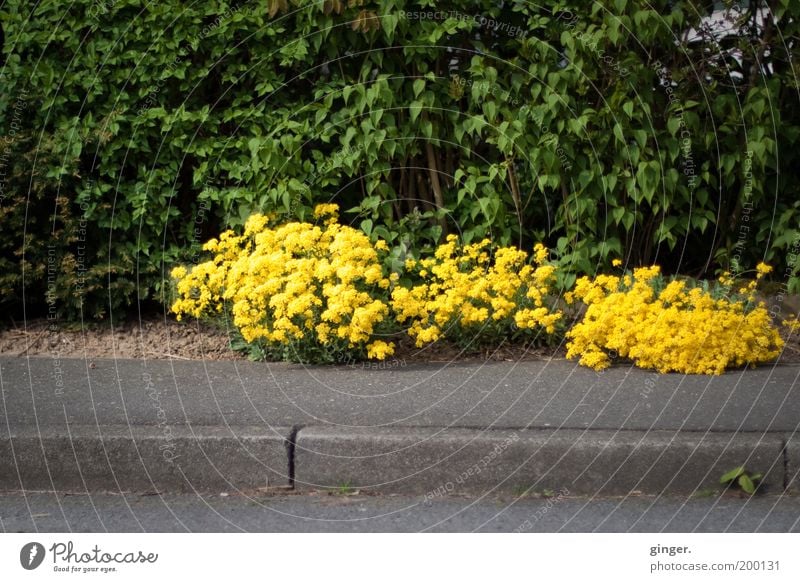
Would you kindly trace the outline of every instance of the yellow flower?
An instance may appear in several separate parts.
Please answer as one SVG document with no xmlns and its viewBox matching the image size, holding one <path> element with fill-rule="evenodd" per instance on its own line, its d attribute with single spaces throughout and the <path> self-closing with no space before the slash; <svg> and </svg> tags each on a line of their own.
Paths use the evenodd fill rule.
<svg viewBox="0 0 800 582">
<path fill-rule="evenodd" d="M 339 208 L 337 204 L 317 204 L 314 209 L 314 217 L 316 218 L 329 217 L 334 219 L 338 218 L 338 214 Z"/>
<path fill-rule="evenodd" d="M 623 263 L 621 259 L 617 258 L 612 260 L 612 266 L 617 267 L 621 266 Z"/>
<path fill-rule="evenodd" d="M 455 336 L 478 333 L 489 324 L 505 329 L 515 326 L 520 329 L 540 329 L 551 335 L 562 315 L 559 310 L 545 306 L 545 300 L 552 295 L 556 268 L 550 265 L 531 266 L 526 252 L 511 247 L 497 248 L 493 257 L 489 250 L 492 242 L 487 239 L 467 245 L 460 244 L 457 236 L 449 235 L 446 242 L 437 248 L 433 257 L 420 261 L 422 282 L 409 289 L 398 287 L 392 291 L 392 306 L 400 323 L 409 322 L 408 332 L 418 347 L 436 341 L 444 334 Z M 539 243 L 535 251 L 534 263 L 544 263 L 548 254 L 547 249 Z"/>
<path fill-rule="evenodd" d="M 251 215 L 246 222 L 244 231 L 246 236 L 262 232 L 270 220 L 267 216 L 259 214 Z"/>
<path fill-rule="evenodd" d="M 608 366 L 608 353 L 612 350 L 643 368 L 653 369 L 663 373 L 669 372 L 719 374 L 729 367 L 773 360 L 779 355 L 784 342 L 771 324 L 769 314 L 763 303 L 747 311 L 742 302 L 726 298 L 718 299 L 698 286 L 688 289 L 685 281 L 672 280 L 656 295 L 654 287 L 661 288 L 660 269 L 654 266 L 636 269 L 624 287 L 615 286 L 607 276 L 599 275 L 593 280 L 583 277 L 576 284 L 573 294 L 587 305 L 583 319 L 567 332 L 567 358 L 580 358 L 580 363 L 600 370 Z"/>
<path fill-rule="evenodd" d="M 534 247 L 534 261 L 537 265 L 541 265 L 547 260 L 548 256 L 548 251 L 546 247 L 540 243 L 536 243 Z"/>
<path fill-rule="evenodd" d="M 380 340 L 376 340 L 367 346 L 367 356 L 371 359 L 383 360 L 388 356 L 394 354 L 394 345 Z"/>
<path fill-rule="evenodd" d="M 242 236 L 228 230 L 204 246 L 213 253 L 213 257 L 188 271 L 182 266 L 171 271 L 176 280 L 177 298 L 171 309 L 180 317 L 187 314 L 195 317 L 222 312 L 223 302 L 228 302 L 233 321 L 247 342 L 262 341 L 279 344 L 297 343 L 341 349 L 340 341 L 352 348 L 366 347 L 376 327 L 388 318 L 388 304 L 370 294 L 380 295 L 380 288 L 389 286 L 389 280 L 384 278 L 376 250 L 364 233 L 327 219 L 323 226 L 294 222 L 270 227 L 268 216 L 254 215 L 247 220 Z M 339 208 L 331 204 L 318 206 L 314 213 L 319 217 L 335 217 Z M 380 344 L 372 351 L 377 354 L 389 354 L 389 346 Z"/>
<path fill-rule="evenodd" d="M 187 275 L 187 271 L 185 267 L 181 266 L 178 266 L 172 269 L 171 274 L 172 278 L 177 279 L 183 279 Z"/>
<path fill-rule="evenodd" d="M 795 314 L 783 321 L 783 325 L 788 329 L 790 333 L 795 333 L 800 331 L 800 321 Z"/>
</svg>

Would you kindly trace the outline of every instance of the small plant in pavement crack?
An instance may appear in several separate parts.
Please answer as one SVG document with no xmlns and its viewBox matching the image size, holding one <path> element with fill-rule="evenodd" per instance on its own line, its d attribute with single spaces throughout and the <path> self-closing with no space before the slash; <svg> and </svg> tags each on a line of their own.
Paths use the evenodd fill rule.
<svg viewBox="0 0 800 582">
<path fill-rule="evenodd" d="M 348 481 L 339 485 L 334 492 L 335 494 L 348 496 L 357 494 L 358 490 L 354 489 L 350 481 Z"/>
<path fill-rule="evenodd" d="M 756 491 L 763 476 L 762 473 L 752 474 L 746 470 L 744 466 L 740 466 L 725 473 L 720 479 L 720 483 L 729 487 L 737 488 L 752 496 Z"/>
</svg>

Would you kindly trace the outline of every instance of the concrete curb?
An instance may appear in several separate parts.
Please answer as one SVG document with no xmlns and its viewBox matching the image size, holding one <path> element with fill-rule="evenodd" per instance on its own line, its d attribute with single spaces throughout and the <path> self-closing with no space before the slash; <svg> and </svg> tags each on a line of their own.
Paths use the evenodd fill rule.
<svg viewBox="0 0 800 582">
<path fill-rule="evenodd" d="M 349 487 L 380 492 L 420 493 L 430 498 L 446 494 L 470 493 L 540 491 L 548 490 L 590 495 L 623 495 L 636 491 L 644 493 L 692 493 L 699 490 L 720 488 L 719 476 L 736 466 L 745 465 L 749 471 L 764 473 L 763 486 L 770 491 L 783 491 L 785 476 L 784 441 L 780 437 L 746 434 L 717 434 L 629 431 L 524 430 L 518 431 L 424 430 L 393 429 L 361 430 L 311 427 L 299 431 L 295 448 L 295 487 Z"/>
<path fill-rule="evenodd" d="M 431 498 L 454 494 L 514 494 L 549 491 L 578 495 L 626 495 L 634 492 L 688 494 L 719 487 L 719 476 L 732 468 L 744 464 L 749 471 L 764 473 L 764 490 L 772 493 L 800 489 L 796 472 L 800 462 L 800 446 L 778 434 L 676 432 L 672 431 L 486 430 L 419 428 L 365 429 L 318 427 L 268 429 L 260 427 L 191 427 L 185 426 L 71 427 L 69 436 L 25 427 L 0 438 L 0 490 L 119 491 L 149 492 L 230 491 L 292 486 L 300 490 L 349 488 L 372 492 L 421 494 Z"/>
<path fill-rule="evenodd" d="M 565 361 L 422 364 L 395 369 L 369 370 L 346 367 L 306 367 L 238 362 L 104 360 L 13 358 L 0 356 L 0 490 L 144 491 L 246 491 L 264 487 L 329 488 L 348 487 L 377 492 L 402 492 L 428 495 L 568 491 L 575 494 L 682 493 L 719 488 L 719 476 L 738 465 L 764 474 L 765 491 L 800 491 L 800 366 L 765 367 L 711 377 L 667 375 L 616 366 L 600 374 Z"/>
<path fill-rule="evenodd" d="M 0 437 L 0 490 L 120 491 L 154 492 L 225 491 L 236 489 L 289 485 L 290 429 L 267 429 L 259 427 L 194 427 L 167 426 L 108 426 L 98 427 L 72 426 L 69 435 L 50 430 L 40 432 L 30 428 L 13 430 L 10 436 Z"/>
<path fill-rule="evenodd" d="M 794 433 L 787 441 L 785 455 L 786 464 L 785 467 L 785 482 L 787 491 L 795 493 L 800 493 L 800 435 Z"/>
</svg>

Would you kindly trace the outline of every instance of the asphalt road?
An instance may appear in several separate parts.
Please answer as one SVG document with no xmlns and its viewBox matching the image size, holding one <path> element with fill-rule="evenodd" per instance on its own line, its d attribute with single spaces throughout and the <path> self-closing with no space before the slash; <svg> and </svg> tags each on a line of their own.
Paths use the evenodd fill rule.
<svg viewBox="0 0 800 582">
<path fill-rule="evenodd" d="M 129 496 L 106 494 L 72 495 L 0 493 L 0 531 L 7 532 L 277 532 L 615 532 L 800 532 L 800 496 L 773 496 L 748 499 L 730 497 L 682 498 L 631 497 L 624 499 L 599 499 L 562 497 L 513 499 L 481 499 L 453 498 L 426 500 L 421 497 L 387 496 L 367 496 L 346 491 L 338 494 L 279 495 L 270 497 L 173 495 Z"/>
</svg>

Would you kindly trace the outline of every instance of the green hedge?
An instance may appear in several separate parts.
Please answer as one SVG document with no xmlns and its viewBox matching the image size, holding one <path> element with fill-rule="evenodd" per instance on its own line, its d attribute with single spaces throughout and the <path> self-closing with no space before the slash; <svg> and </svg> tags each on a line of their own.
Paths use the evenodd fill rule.
<svg viewBox="0 0 800 582">
<path fill-rule="evenodd" d="M 797 82 L 789 64 L 798 57 L 799 3 L 770 2 L 776 18 L 754 26 L 755 8 L 735 22 L 735 34 L 692 39 L 712 2 L 595 2 L 556 2 L 552 8 L 527 2 L 326 0 L 322 2 L 263 1 L 95 0 L 26 2 L 9 0 L 0 8 L 4 36 L 0 99 L 1 173 L 0 287 L 4 304 L 54 310 L 65 317 L 100 316 L 137 300 L 161 299 L 170 265 L 196 260 L 200 242 L 258 210 L 305 219 L 316 202 L 336 201 L 367 233 L 388 239 L 398 260 L 422 252 L 447 232 L 461 232 L 467 241 L 489 235 L 503 245 L 545 240 L 574 273 L 593 272 L 620 256 L 635 264 L 658 261 L 669 271 L 712 275 L 719 268 L 745 268 L 763 259 L 776 265 L 778 282 L 800 291 L 797 261 L 800 202 L 796 193 L 800 128 Z"/>
</svg>

